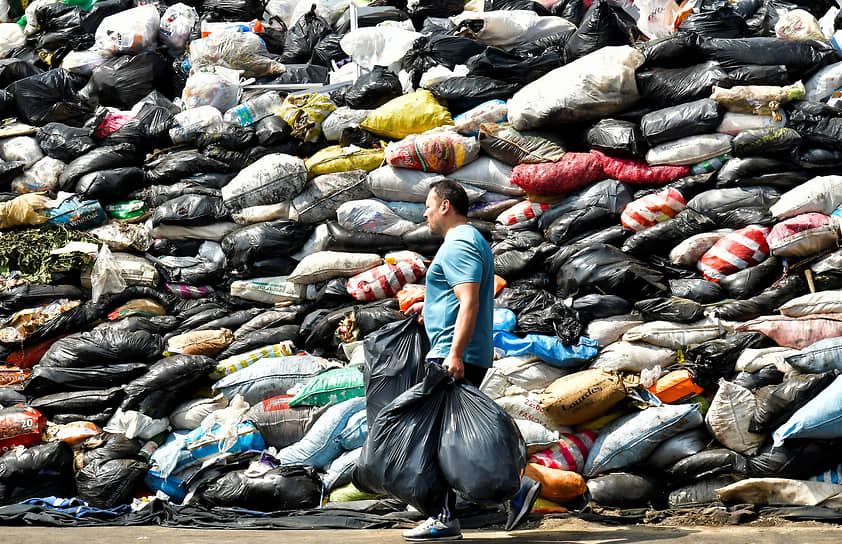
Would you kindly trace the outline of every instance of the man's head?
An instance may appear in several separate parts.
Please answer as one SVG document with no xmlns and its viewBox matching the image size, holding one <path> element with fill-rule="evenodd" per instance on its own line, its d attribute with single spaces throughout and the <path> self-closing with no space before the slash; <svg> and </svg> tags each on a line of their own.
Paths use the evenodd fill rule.
<svg viewBox="0 0 842 544">
<path fill-rule="evenodd" d="M 426 207 L 424 215 L 432 232 L 444 235 L 453 226 L 466 222 L 469 204 L 467 195 L 464 189 L 454 181 L 443 179 L 432 184 L 425 203 Z"/>
</svg>

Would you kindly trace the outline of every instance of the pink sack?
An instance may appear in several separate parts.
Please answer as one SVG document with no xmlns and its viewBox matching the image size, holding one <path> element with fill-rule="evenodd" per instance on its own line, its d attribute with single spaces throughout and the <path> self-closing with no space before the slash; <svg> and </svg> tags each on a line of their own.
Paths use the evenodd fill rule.
<svg viewBox="0 0 842 544">
<path fill-rule="evenodd" d="M 771 230 L 767 238 L 770 250 L 773 255 L 785 257 L 806 257 L 837 246 L 837 231 L 830 217 L 820 213 L 805 213 L 776 224 Z"/>
<path fill-rule="evenodd" d="M 760 263 L 768 257 L 769 249 L 766 239 L 770 229 L 764 226 L 751 225 L 729 234 L 715 243 L 701 258 L 697 263 L 697 267 L 706 279 L 717 282 L 727 276 Z"/>
<path fill-rule="evenodd" d="M 601 152 L 593 150 L 591 153 L 600 157 L 606 177 L 633 184 L 664 184 L 691 175 L 693 169 L 689 166 L 670 166 L 666 165 L 656 166 L 650 166 L 645 160 L 631 159 L 625 159 L 610 157 Z"/>
<path fill-rule="evenodd" d="M 593 431 L 587 430 L 576 434 L 562 433 L 559 441 L 547 449 L 529 456 L 528 462 L 542 465 L 551 468 L 581 473 L 583 469 L 590 450 L 598 435 Z"/>
<path fill-rule="evenodd" d="M 536 203 L 526 200 L 516 204 L 499 215 L 496 220 L 498 223 L 509 226 L 527 221 L 541 216 L 546 210 L 550 208 L 549 204 Z"/>
<path fill-rule="evenodd" d="M 686 207 L 686 201 L 679 191 L 671 187 L 655 193 L 649 194 L 628 204 L 624 209 L 621 215 L 621 222 L 623 226 L 636 232 L 642 231 L 656 224 L 670 219 Z"/>
<path fill-rule="evenodd" d="M 519 186 L 528 193 L 539 195 L 556 195 L 574 190 L 605 177 L 601 160 L 596 155 L 589 153 L 566 153 L 558 161 L 533 164 L 520 164 L 513 168 L 511 183 Z"/>
<path fill-rule="evenodd" d="M 748 331 L 759 332 L 770 338 L 780 346 L 798 349 L 803 349 L 820 340 L 842 336 L 842 314 L 816 314 L 796 318 L 784 316 L 763 316 L 737 326 L 737 331 Z"/>
<path fill-rule="evenodd" d="M 387 263 L 368 270 L 350 278 L 346 284 L 347 292 L 356 299 L 362 301 L 378 300 L 395 296 L 406 284 L 413 283 L 425 275 L 426 267 L 424 261 L 419 257 L 411 259 L 399 261 L 393 264 Z"/>
</svg>

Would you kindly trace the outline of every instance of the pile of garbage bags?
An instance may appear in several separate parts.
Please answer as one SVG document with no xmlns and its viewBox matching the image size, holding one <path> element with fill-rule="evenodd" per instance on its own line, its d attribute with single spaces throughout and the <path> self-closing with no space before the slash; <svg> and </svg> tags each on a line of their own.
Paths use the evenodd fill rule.
<svg viewBox="0 0 842 544">
<path fill-rule="evenodd" d="M 388 2 L 207 0 L 185 3 L 39 0 L 0 6 L 0 111 L 0 302 L 0 504 L 45 497 L 78 498 L 97 509 L 142 508 L 156 497 L 176 504 L 278 511 L 386 497 L 430 514 L 448 486 L 477 502 L 501 501 L 514 492 L 522 472 L 543 483 L 536 511 L 553 513 L 582 500 L 609 507 L 691 508 L 721 502 L 840 507 L 839 420 L 842 403 L 842 222 L 842 14 L 829 0 L 555 1 Z M 494 364 L 479 389 L 451 381 L 423 363 L 429 344 L 421 326 L 403 312 L 424 297 L 424 274 L 443 239 L 424 224 L 424 201 L 431 184 L 446 177 L 463 185 L 471 203 L 469 221 L 491 242 L 496 271 Z"/>
</svg>

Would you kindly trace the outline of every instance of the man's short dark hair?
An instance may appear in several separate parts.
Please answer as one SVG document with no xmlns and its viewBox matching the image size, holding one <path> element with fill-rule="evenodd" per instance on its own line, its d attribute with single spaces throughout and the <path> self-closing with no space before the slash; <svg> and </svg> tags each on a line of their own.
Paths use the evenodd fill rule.
<svg viewBox="0 0 842 544">
<path fill-rule="evenodd" d="M 463 187 L 451 180 L 447 179 L 443 179 L 432 184 L 431 187 L 442 202 L 448 200 L 453 210 L 463 217 L 467 217 L 469 209 L 469 202 L 467 194 Z"/>
</svg>

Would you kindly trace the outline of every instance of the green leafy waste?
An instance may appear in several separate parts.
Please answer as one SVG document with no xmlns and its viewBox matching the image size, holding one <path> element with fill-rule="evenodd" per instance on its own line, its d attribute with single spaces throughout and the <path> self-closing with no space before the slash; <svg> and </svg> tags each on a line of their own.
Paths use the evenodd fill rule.
<svg viewBox="0 0 842 544">
<path fill-rule="evenodd" d="M 8 231 L 0 233 L 0 274 L 7 274 L 16 270 L 22 273 L 23 278 L 31 282 L 44 284 L 49 283 L 52 273 L 71 270 L 79 270 L 93 264 L 95 256 L 79 252 L 51 255 L 50 251 L 63 247 L 72 241 L 99 243 L 97 238 L 79 231 L 74 230 L 63 225 L 44 225 L 36 227 Z"/>
</svg>

